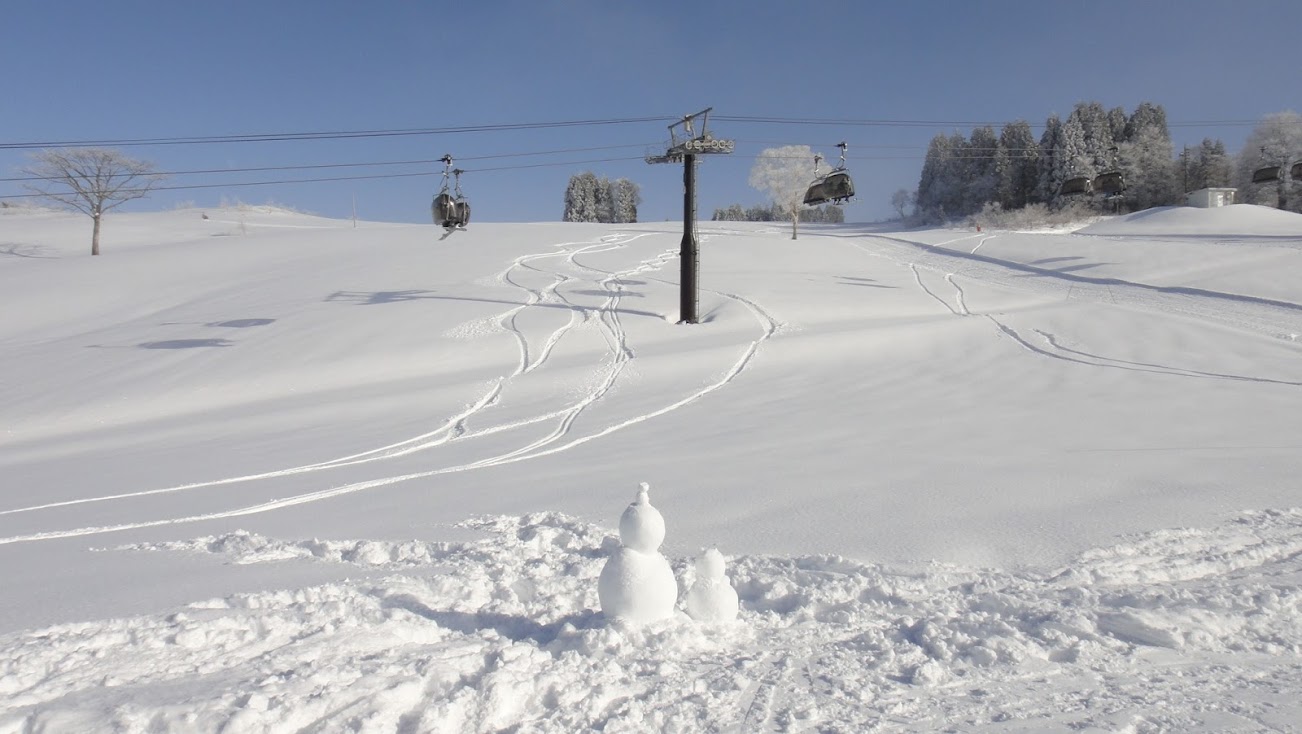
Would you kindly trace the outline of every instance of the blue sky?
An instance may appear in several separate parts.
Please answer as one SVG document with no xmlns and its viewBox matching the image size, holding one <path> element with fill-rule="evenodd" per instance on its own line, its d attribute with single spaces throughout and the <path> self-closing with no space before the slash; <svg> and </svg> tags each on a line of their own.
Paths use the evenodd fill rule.
<svg viewBox="0 0 1302 734">
<path fill-rule="evenodd" d="M 1066 115 L 1079 100 L 1132 109 L 1143 100 L 1164 105 L 1177 146 L 1216 136 L 1236 153 L 1253 126 L 1202 122 L 1254 120 L 1273 112 L 1302 109 L 1302 4 L 1295 0 L 1024 2 L 598 2 L 353 2 L 289 0 L 204 3 L 121 0 L 103 2 L 16 0 L 5 5 L 0 33 L 0 62 L 5 70 L 0 143 L 428 128 L 683 115 L 712 105 L 717 115 L 839 120 L 929 121 L 936 124 L 829 126 L 715 123 L 716 134 L 738 140 L 737 154 L 710 158 L 699 172 L 699 208 L 704 219 L 715 207 L 764 201 L 745 181 L 756 152 L 776 144 L 809 144 L 833 157 L 837 140 L 847 140 L 859 198 L 845 210 L 850 222 L 888 217 L 891 191 L 915 187 L 927 141 L 938 132 L 970 132 L 974 123 L 1026 119 L 1038 128 L 1050 112 Z M 665 121 L 563 128 L 324 140 L 130 147 L 122 149 L 167 171 L 431 160 L 451 152 L 468 171 L 462 183 L 478 221 L 555 221 L 569 175 L 583 170 L 635 180 L 642 188 L 644 222 L 681 216 L 681 167 L 645 165 L 646 147 L 666 138 Z M 327 216 L 349 216 L 354 198 L 363 219 L 426 222 L 440 165 L 412 164 L 323 170 L 177 175 L 166 184 L 220 187 L 157 192 L 135 210 L 169 208 L 184 200 L 211 207 L 224 198 L 258 204 L 273 201 Z M 251 187 L 252 180 L 415 173 L 410 177 Z M 0 149 L 0 177 L 13 177 L 26 153 Z M 607 148 L 543 156 L 486 158 L 578 148 Z M 19 183 L 5 181 L 0 195 L 23 193 Z M 511 170 L 479 170 L 541 163 L 559 165 Z"/>
</svg>

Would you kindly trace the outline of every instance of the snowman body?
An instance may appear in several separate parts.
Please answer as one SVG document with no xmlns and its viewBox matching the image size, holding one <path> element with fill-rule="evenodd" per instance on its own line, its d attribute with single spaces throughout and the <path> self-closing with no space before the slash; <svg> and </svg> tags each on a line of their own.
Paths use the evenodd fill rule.
<svg viewBox="0 0 1302 734">
<path fill-rule="evenodd" d="M 664 518 L 649 502 L 648 485 L 643 483 L 634 501 L 621 516 L 620 525 L 621 546 L 610 557 L 603 568 L 598 581 L 598 593 L 602 611 L 608 618 L 619 618 L 637 622 L 649 622 L 672 616 L 678 593 L 677 582 L 668 561 L 657 551 L 665 536 Z"/>
<path fill-rule="evenodd" d="M 704 553 L 696 563 L 697 578 L 688 592 L 686 599 L 686 608 L 689 615 L 695 620 L 705 622 L 718 622 L 735 620 L 739 611 L 739 600 L 737 592 L 731 585 L 724 572 L 724 559 L 718 550 L 712 548 Z"/>
</svg>

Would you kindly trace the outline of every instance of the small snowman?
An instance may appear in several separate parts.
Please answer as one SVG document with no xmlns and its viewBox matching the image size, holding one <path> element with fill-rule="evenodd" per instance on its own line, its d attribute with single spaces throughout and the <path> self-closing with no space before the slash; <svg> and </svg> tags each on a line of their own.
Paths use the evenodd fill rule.
<svg viewBox="0 0 1302 734">
<path fill-rule="evenodd" d="M 609 618 L 620 618 L 636 622 L 649 622 L 673 616 L 678 591 L 677 582 L 668 561 L 657 551 L 665 536 L 664 516 L 649 502 L 649 484 L 642 483 L 633 503 L 628 506 L 621 517 L 619 526 L 622 545 L 608 559 L 599 577 L 598 592 L 602 611 Z"/>
<path fill-rule="evenodd" d="M 710 548 L 699 557 L 695 565 L 697 577 L 686 597 L 686 611 L 693 620 L 704 622 L 719 622 L 736 620 L 739 610 L 738 595 L 725 575 L 725 563 L 723 555 L 716 549 Z"/>
</svg>

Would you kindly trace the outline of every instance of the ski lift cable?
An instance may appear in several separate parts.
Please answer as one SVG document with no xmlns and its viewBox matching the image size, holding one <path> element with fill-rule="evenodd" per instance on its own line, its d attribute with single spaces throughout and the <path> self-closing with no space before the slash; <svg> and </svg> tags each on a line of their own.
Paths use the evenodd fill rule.
<svg viewBox="0 0 1302 734">
<path fill-rule="evenodd" d="M 340 176 L 260 181 L 231 182 L 150 187 L 146 189 L 125 189 L 123 193 L 138 193 L 158 191 L 187 190 L 221 188 L 232 188 L 274 185 L 289 185 L 306 183 L 371 180 L 437 176 L 436 172 L 425 171 L 423 172 Z M 623 157 L 530 164 L 473 169 L 462 169 L 462 173 L 482 173 L 537 168 L 582 165 L 592 163 L 620 161 L 643 161 L 644 157 Z M 38 198 L 46 195 L 37 193 L 0 195 L 0 200 Z"/>
<path fill-rule="evenodd" d="M 44 141 L 0 142 L 0 150 L 12 150 L 65 147 L 94 147 L 109 146 L 116 147 L 160 145 L 208 144 L 250 142 L 279 142 L 305 140 L 325 140 L 432 135 L 477 132 L 494 132 L 659 122 L 676 119 L 672 116 L 647 116 L 631 118 L 489 124 L 410 129 L 393 129 L 267 133 L 206 136 L 175 136 L 169 137 Z"/>
<path fill-rule="evenodd" d="M 187 175 L 204 175 L 234 173 L 306 170 L 414 165 L 428 165 L 441 162 L 441 159 L 414 159 L 416 160 L 333 163 L 210 169 L 201 169 L 174 171 L 156 171 L 156 175 L 172 176 Z M 518 157 L 532 157 L 577 152 L 589 152 L 635 148 L 644 148 L 648 144 L 624 144 L 619 145 L 571 148 L 542 151 L 511 153 L 464 157 L 459 160 L 477 160 L 506 159 Z M 0 182 L 17 182 L 59 179 L 46 177 L 31 176 L 0 178 Z"/>
<path fill-rule="evenodd" d="M 679 116 L 667 115 L 637 117 L 538 122 L 523 122 L 420 128 L 310 131 L 219 135 L 165 136 L 149 138 L 117 138 L 0 142 L 0 150 L 22 150 L 65 147 L 112 147 L 302 141 L 435 135 L 480 132 L 495 132 L 650 123 L 679 120 Z M 715 121 L 745 124 L 792 125 L 825 125 L 871 127 L 949 127 L 962 125 L 991 126 L 1005 125 L 1012 121 L 850 119 L 791 118 L 735 115 L 715 115 Z M 1258 125 L 1260 120 L 1212 120 L 1168 121 L 1168 127 L 1205 127 Z"/>
</svg>

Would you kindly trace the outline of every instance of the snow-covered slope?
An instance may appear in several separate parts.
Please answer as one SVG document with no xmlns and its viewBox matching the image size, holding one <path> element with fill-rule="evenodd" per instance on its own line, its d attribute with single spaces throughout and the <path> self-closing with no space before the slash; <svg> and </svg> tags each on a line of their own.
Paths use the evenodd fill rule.
<svg viewBox="0 0 1302 734">
<path fill-rule="evenodd" d="M 933 230 L 896 232 L 852 225 L 807 228 L 795 243 L 780 225 L 702 224 L 702 325 L 677 325 L 679 230 L 673 225 L 477 225 L 444 239 L 432 227 L 332 221 L 278 210 L 195 210 L 110 217 L 100 258 L 89 258 L 86 220 L 41 212 L 0 216 L 0 569 L 0 731 L 577 731 L 1154 730 L 1249 731 L 1297 727 L 1301 623 L 1298 429 L 1302 427 L 1302 286 L 1289 277 L 1302 251 L 1302 217 L 1254 207 L 1163 211 L 1100 222 L 1072 235 Z M 596 610 L 596 576 L 614 541 L 616 519 L 638 481 L 650 481 L 669 528 L 664 548 L 686 590 L 694 555 L 709 545 L 724 551 L 743 609 L 736 625 L 704 626 L 679 618 L 642 627 L 606 622 Z"/>
<path fill-rule="evenodd" d="M 1104 220 L 1078 230 L 1082 234 L 1110 236 L 1187 237 L 1196 238 L 1233 238 L 1280 237 L 1296 241 L 1300 234 L 1299 215 L 1291 212 L 1249 204 L 1236 204 L 1217 208 L 1160 207 Z"/>
</svg>

